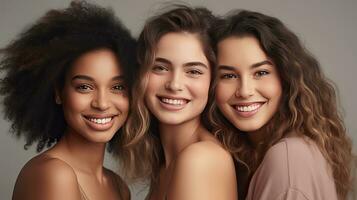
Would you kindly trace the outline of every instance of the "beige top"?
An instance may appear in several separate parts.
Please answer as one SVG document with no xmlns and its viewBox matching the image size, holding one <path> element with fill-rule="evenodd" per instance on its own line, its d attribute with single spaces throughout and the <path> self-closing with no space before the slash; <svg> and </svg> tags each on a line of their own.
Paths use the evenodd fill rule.
<svg viewBox="0 0 357 200">
<path fill-rule="evenodd" d="M 248 190 L 247 200 L 330 200 L 337 200 L 337 194 L 331 170 L 327 162 L 314 142 L 309 139 L 298 137 L 292 137 L 283 139 L 268 150 L 261 164 L 253 176 Z"/>
</svg>

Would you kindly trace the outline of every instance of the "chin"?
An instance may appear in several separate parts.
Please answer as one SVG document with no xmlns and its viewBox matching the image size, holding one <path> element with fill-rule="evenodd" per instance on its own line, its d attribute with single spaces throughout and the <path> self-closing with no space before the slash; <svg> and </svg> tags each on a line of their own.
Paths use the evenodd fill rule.
<svg viewBox="0 0 357 200">
<path fill-rule="evenodd" d="M 251 124 L 243 122 L 244 123 L 238 123 L 240 124 L 236 123 L 234 124 L 236 128 L 240 130 L 240 131 L 249 132 L 253 132 L 259 130 L 262 126 L 263 128 L 263 125 L 257 124 Z"/>
<path fill-rule="evenodd" d="M 111 136 L 97 137 L 93 138 L 92 141 L 98 143 L 106 143 L 110 141 L 113 137 L 115 135 Z"/>
<path fill-rule="evenodd" d="M 159 122 L 160 123 L 170 125 L 176 125 L 184 123 L 186 120 L 182 119 L 177 119 L 177 117 L 173 119 L 171 118 L 172 119 L 168 118 L 157 118 Z"/>
</svg>

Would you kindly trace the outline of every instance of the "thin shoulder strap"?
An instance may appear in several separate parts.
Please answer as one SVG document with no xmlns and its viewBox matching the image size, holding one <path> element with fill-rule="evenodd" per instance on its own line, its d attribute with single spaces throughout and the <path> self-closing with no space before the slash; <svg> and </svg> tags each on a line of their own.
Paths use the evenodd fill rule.
<svg viewBox="0 0 357 200">
<path fill-rule="evenodd" d="M 78 178 L 76 172 L 75 174 L 77 181 L 78 186 L 80 190 L 81 195 L 81 199 L 85 200 L 89 200 L 89 199 L 81 186 L 78 181 Z M 70 165 L 65 161 L 57 157 L 54 157 L 47 154 L 42 154 L 45 156 L 51 158 L 57 159 L 65 163 L 70 167 L 71 167 L 74 172 L 76 171 L 72 168 L 72 166 Z"/>
<path fill-rule="evenodd" d="M 79 183 L 78 184 L 81 194 L 81 199 L 85 200 L 89 200 L 89 199 L 83 189 Z"/>
</svg>

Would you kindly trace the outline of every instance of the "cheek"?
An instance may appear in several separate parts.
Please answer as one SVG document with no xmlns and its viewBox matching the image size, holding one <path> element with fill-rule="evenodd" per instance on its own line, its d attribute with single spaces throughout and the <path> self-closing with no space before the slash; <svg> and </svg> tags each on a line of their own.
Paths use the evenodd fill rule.
<svg viewBox="0 0 357 200">
<path fill-rule="evenodd" d="M 164 86 L 165 82 L 164 78 L 161 76 L 157 76 L 153 74 L 150 74 L 148 77 L 148 81 L 146 87 L 145 96 L 153 94 L 158 91 L 158 90 Z"/>
<path fill-rule="evenodd" d="M 69 92 L 63 96 L 65 96 L 65 98 L 63 102 L 64 109 L 69 112 L 80 112 L 85 109 L 90 105 L 91 99 L 90 95 L 76 94 L 72 92 Z"/>
<path fill-rule="evenodd" d="M 276 100 L 276 101 L 280 100 L 281 95 L 282 93 L 282 89 L 280 81 L 276 78 L 272 78 L 272 79 L 267 80 L 263 82 L 262 83 L 260 86 L 262 93 L 264 96 L 272 100 Z"/>
<path fill-rule="evenodd" d="M 215 91 L 216 93 L 216 97 L 217 104 L 226 104 L 229 100 L 231 97 L 235 95 L 236 88 L 237 86 L 233 83 L 227 84 L 219 82 L 218 83 Z"/>
<path fill-rule="evenodd" d="M 123 113 L 128 113 L 129 109 L 129 100 L 127 96 L 123 95 L 115 95 L 114 97 L 114 101 L 113 101 L 116 107 Z"/>
<path fill-rule="evenodd" d="M 188 88 L 190 88 L 192 94 L 196 96 L 197 97 L 203 97 L 208 98 L 208 94 L 210 86 L 210 79 L 205 78 L 205 79 L 196 80 L 188 81 L 187 80 L 187 84 Z"/>
</svg>

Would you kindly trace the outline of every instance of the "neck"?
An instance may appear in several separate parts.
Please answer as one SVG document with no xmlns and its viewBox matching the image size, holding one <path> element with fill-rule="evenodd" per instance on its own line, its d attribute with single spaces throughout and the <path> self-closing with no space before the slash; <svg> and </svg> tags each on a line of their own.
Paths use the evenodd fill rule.
<svg viewBox="0 0 357 200">
<path fill-rule="evenodd" d="M 67 160 L 66 161 L 70 163 L 74 169 L 74 170 L 84 174 L 88 174 L 93 175 L 101 179 L 103 176 L 103 165 L 105 149 L 106 143 L 100 143 L 92 142 L 87 139 L 83 137 L 79 134 L 68 131 L 63 137 L 58 144 L 59 148 L 63 149 L 64 156 Z"/>
<path fill-rule="evenodd" d="M 181 124 L 163 124 L 159 123 L 159 129 L 160 137 L 164 152 L 165 158 L 165 167 L 168 168 L 172 161 L 175 160 L 178 154 L 189 145 L 199 141 L 200 135 L 202 132 L 206 131 L 202 125 L 199 117 L 196 118 Z"/>
</svg>

